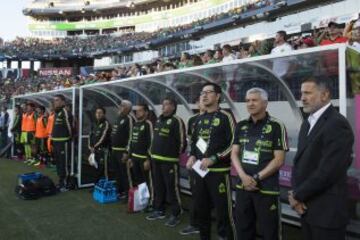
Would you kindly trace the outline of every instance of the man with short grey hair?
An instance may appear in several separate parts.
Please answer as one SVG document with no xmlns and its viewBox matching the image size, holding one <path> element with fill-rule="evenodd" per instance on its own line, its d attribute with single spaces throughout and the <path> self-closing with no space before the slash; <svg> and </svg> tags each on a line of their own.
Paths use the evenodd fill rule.
<svg viewBox="0 0 360 240">
<path fill-rule="evenodd" d="M 288 151 L 287 138 L 285 126 L 278 120 L 269 115 L 266 110 L 268 102 L 268 95 L 266 91 L 260 88 L 252 88 L 246 92 L 246 104 L 250 117 L 238 123 L 236 127 L 231 157 L 232 162 L 238 175 L 236 187 L 235 220 L 236 225 L 237 239 L 246 240 L 251 240 L 256 239 L 256 226 L 259 227 L 258 231 L 264 240 L 279 240 L 279 185 L 278 180 L 280 167 L 284 164 L 285 152 Z"/>
<path fill-rule="evenodd" d="M 110 167 L 109 171 L 111 178 L 114 177 L 117 183 L 119 198 L 126 203 L 129 186 L 128 175 L 128 170 L 127 166 L 129 145 L 131 140 L 132 128 L 133 128 L 134 120 L 131 116 L 130 113 L 132 109 L 132 103 L 127 100 L 122 100 L 118 110 L 119 115 L 114 124 L 113 125 L 111 136 L 112 154 L 111 153 L 112 158 L 110 163 Z"/>
</svg>

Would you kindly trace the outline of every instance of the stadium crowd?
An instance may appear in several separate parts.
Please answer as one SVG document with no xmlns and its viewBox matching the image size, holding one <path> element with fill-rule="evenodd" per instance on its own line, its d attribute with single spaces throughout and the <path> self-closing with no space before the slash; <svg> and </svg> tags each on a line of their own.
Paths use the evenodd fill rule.
<svg viewBox="0 0 360 240">
<path fill-rule="evenodd" d="M 198 26 L 238 14 L 255 10 L 267 6 L 275 4 L 278 0 L 262 0 L 260 1 L 255 1 L 241 7 L 229 10 L 228 12 L 219 14 L 192 22 L 192 23 L 183 25 L 159 29 L 158 31 L 150 33 L 148 32 L 125 32 L 119 36 L 109 35 L 99 35 L 84 37 L 74 36 L 76 37 L 57 38 L 50 40 L 46 40 L 35 38 L 18 38 L 9 42 L 4 42 L 0 49 L 0 53 L 7 56 L 14 56 L 20 58 L 37 58 L 55 55 L 59 56 L 68 56 L 70 55 L 85 56 L 97 53 L 103 51 L 117 50 L 126 47 L 136 46 L 137 44 L 146 43 L 153 39 L 158 39 L 183 30 L 191 29 Z"/>
<path fill-rule="evenodd" d="M 224 45 L 223 47 L 213 50 L 208 50 L 201 54 L 195 54 L 191 55 L 185 52 L 182 53 L 180 58 L 160 58 L 155 60 L 151 63 L 141 65 L 137 63 L 129 66 L 118 66 L 110 72 L 102 71 L 96 72 L 87 76 L 81 75 L 67 77 L 65 76 L 53 76 L 43 77 L 35 75 L 29 78 L 9 79 L 4 79 L 0 80 L 0 101 L 4 102 L 8 102 L 11 96 L 28 93 L 50 90 L 60 89 L 68 87 L 107 81 L 124 78 L 138 76 L 201 65 L 223 62 L 263 55 L 272 54 L 323 45 L 339 43 L 348 43 L 354 47 L 360 49 L 360 20 L 347 23 L 344 29 L 339 25 L 333 22 L 329 23 L 327 28 L 317 30 L 304 36 L 300 35 L 295 35 L 288 37 L 285 32 L 279 31 L 275 39 L 268 39 L 245 44 L 241 43 L 237 46 Z M 37 51 L 35 49 L 42 49 L 40 40 L 22 39 L 18 39 L 14 41 L 15 46 L 20 46 L 22 52 L 31 51 Z M 84 42 L 74 42 L 74 46 L 80 46 L 71 50 L 76 52 L 85 49 L 95 49 L 103 45 L 98 45 L 97 41 L 84 40 Z M 55 50 L 62 49 L 62 47 L 56 48 L 52 42 L 44 45 Z M 105 36 L 98 36 L 97 38 L 107 41 Z M 131 39 L 131 34 L 126 36 Z M 116 44 L 115 40 L 112 44 Z M 54 40 L 56 45 L 57 40 Z"/>
</svg>

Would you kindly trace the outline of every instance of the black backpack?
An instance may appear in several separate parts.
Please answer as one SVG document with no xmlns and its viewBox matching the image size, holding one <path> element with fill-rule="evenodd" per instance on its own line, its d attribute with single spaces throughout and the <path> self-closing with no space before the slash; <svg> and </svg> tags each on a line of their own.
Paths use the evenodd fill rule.
<svg viewBox="0 0 360 240">
<path fill-rule="evenodd" d="M 15 187 L 15 192 L 17 196 L 21 199 L 26 200 L 34 200 L 39 198 L 43 196 L 49 196 L 53 195 L 57 193 L 57 190 L 54 183 L 53 182 L 49 177 L 45 176 L 40 176 L 39 178 L 35 179 L 26 180 L 22 182 L 22 183 Z"/>
</svg>

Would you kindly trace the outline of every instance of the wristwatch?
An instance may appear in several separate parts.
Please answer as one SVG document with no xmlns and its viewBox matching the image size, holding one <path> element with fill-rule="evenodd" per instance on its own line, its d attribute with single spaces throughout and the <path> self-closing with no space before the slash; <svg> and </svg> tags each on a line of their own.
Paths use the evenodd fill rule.
<svg viewBox="0 0 360 240">
<path fill-rule="evenodd" d="M 258 183 L 260 182 L 260 175 L 257 173 L 256 173 L 252 176 L 254 180 Z"/>
</svg>

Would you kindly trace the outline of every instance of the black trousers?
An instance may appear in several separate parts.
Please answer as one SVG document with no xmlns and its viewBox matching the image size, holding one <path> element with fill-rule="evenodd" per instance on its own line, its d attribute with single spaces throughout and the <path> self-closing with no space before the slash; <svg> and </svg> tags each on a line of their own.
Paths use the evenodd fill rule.
<svg viewBox="0 0 360 240">
<path fill-rule="evenodd" d="M 20 142 L 20 140 L 21 132 L 13 132 L 13 140 L 14 138 L 13 144 L 14 152 L 14 156 L 17 156 L 18 157 L 23 155 L 24 151 L 23 146 Z"/>
<path fill-rule="evenodd" d="M 129 189 L 129 182 L 128 169 L 127 164 L 122 162 L 122 158 L 124 153 L 124 151 L 114 150 L 112 150 L 111 155 L 111 163 L 109 164 L 110 170 L 110 177 L 111 179 L 115 179 L 116 183 L 117 183 L 118 193 L 123 194 L 127 194 Z"/>
<path fill-rule="evenodd" d="M 196 214 L 195 201 L 194 201 L 196 193 L 196 191 L 194 191 L 194 188 L 195 178 L 194 174 L 198 174 L 191 170 L 189 172 L 189 179 L 190 187 L 192 194 L 192 200 L 190 204 L 189 213 L 190 221 L 190 225 L 194 227 L 198 227 L 198 220 Z"/>
<path fill-rule="evenodd" d="M 179 186 L 179 166 L 178 162 L 174 163 L 172 162 L 158 161 L 154 160 L 153 163 L 154 187 L 154 194 L 155 192 L 154 201 L 154 209 L 160 211 L 165 211 L 165 205 L 167 201 L 170 205 L 172 215 L 177 216 L 181 213 L 181 204 Z"/>
<path fill-rule="evenodd" d="M 235 212 L 236 220 L 236 225 L 237 239 L 246 240 L 252 240 L 256 239 L 256 226 L 258 225 L 259 229 L 257 230 L 264 240 L 275 240 L 279 239 L 279 200 L 278 195 L 273 195 L 263 194 L 259 192 L 254 192 L 246 191 L 241 189 L 237 189 L 236 196 Z"/>
<path fill-rule="evenodd" d="M 43 158 L 46 158 L 48 156 L 47 143 L 47 138 L 35 138 L 35 142 L 37 150 L 38 157 L 39 156 Z"/>
<path fill-rule="evenodd" d="M 98 166 L 96 173 L 96 178 L 95 182 L 98 182 L 101 178 L 105 178 L 108 179 L 108 162 L 109 150 L 104 148 L 100 148 L 102 149 L 95 149 L 95 161 L 97 162 Z"/>
<path fill-rule="evenodd" d="M 59 178 L 59 184 L 65 186 L 67 185 L 68 178 L 70 175 L 71 158 L 70 160 L 71 152 L 71 146 L 70 141 L 53 141 L 53 154 L 55 162 L 56 162 L 57 174 Z"/>
<path fill-rule="evenodd" d="M 345 240 L 346 232 L 346 225 L 342 228 L 332 229 L 328 228 L 324 228 L 308 224 L 304 219 L 301 219 L 303 240 Z"/>
<path fill-rule="evenodd" d="M 235 223 L 234 225 L 232 206 L 229 172 L 210 172 L 203 178 L 195 173 L 194 175 L 193 192 L 195 192 L 194 200 L 194 204 L 199 225 L 200 233 L 200 238 L 206 240 L 211 239 L 211 214 L 212 206 L 214 206 L 216 211 L 217 231 L 218 236 L 229 240 L 234 239 Z"/>
<path fill-rule="evenodd" d="M 150 170 L 146 171 L 145 171 L 144 167 L 144 163 L 146 159 L 136 158 L 137 157 L 132 157 L 132 167 L 130 170 L 130 177 L 131 181 L 130 186 L 136 186 L 142 183 L 146 182 L 150 192 L 150 196 L 149 205 L 153 205 L 154 196 L 153 185 L 153 179 L 151 167 L 150 166 Z"/>
</svg>

